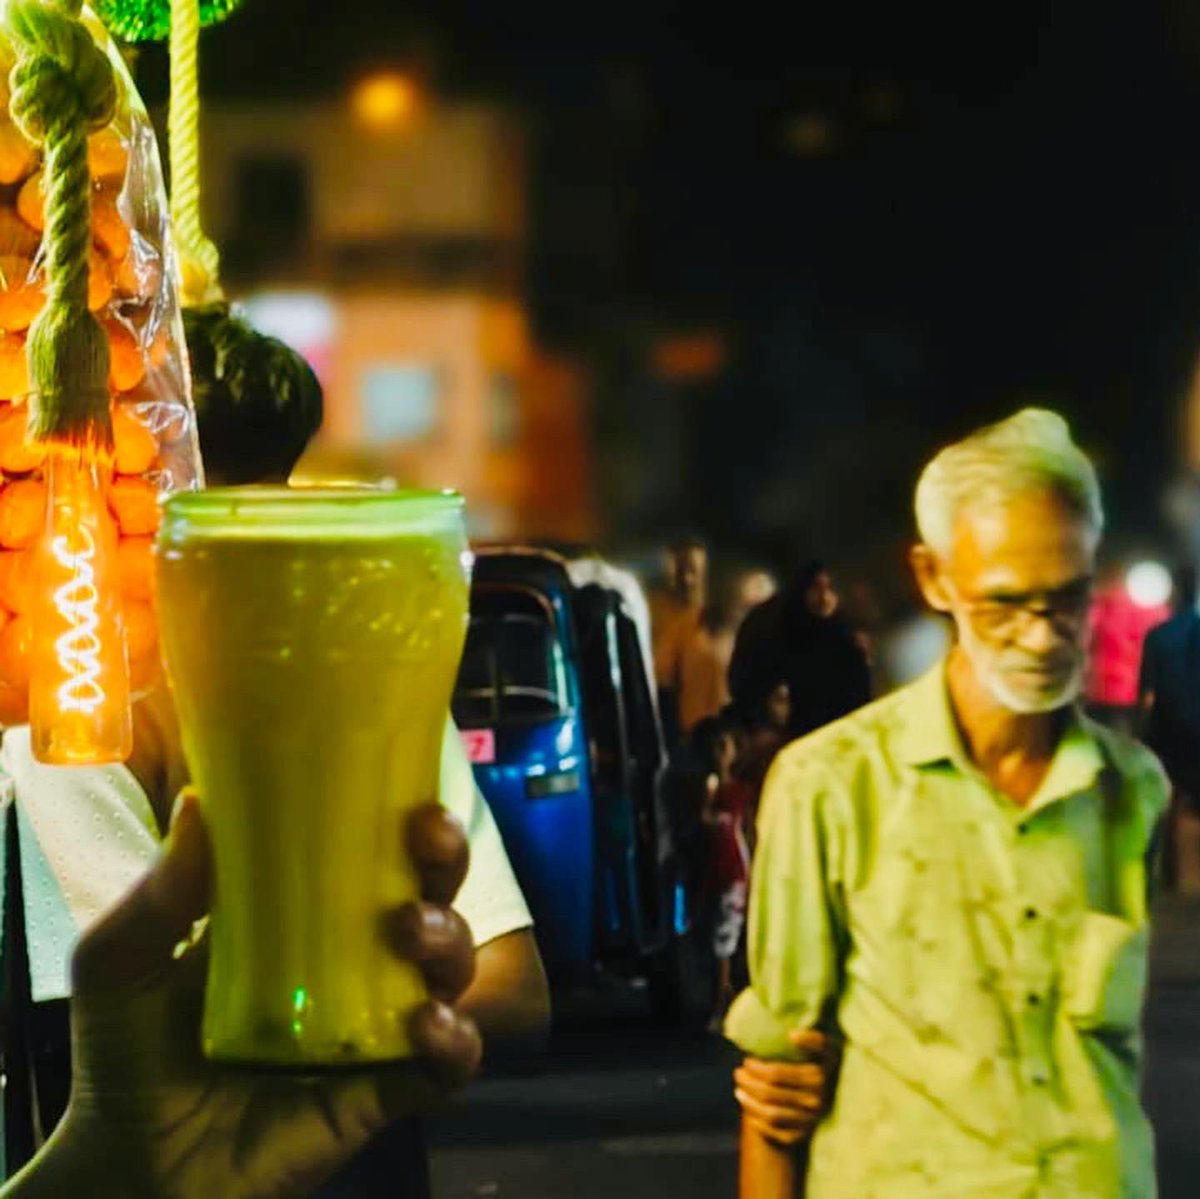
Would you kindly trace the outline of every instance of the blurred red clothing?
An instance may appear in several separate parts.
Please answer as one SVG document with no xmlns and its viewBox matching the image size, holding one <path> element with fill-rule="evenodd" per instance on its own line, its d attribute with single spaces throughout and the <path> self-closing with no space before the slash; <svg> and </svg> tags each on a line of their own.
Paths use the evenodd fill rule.
<svg viewBox="0 0 1200 1199">
<path fill-rule="evenodd" d="M 1086 696 L 1090 703 L 1115 707 L 1132 707 L 1137 703 L 1140 666 L 1143 644 L 1149 631 L 1169 618 L 1172 612 L 1167 604 L 1144 608 L 1135 604 L 1122 584 L 1113 584 L 1097 592 L 1090 616 L 1092 646 Z"/>
<path fill-rule="evenodd" d="M 748 882 L 750 854 L 745 828 L 747 810 L 754 797 L 754 788 L 739 779 L 731 779 L 720 784 L 716 797 L 716 822 L 713 841 L 713 881 L 718 894 L 740 884 L 744 886 Z"/>
</svg>

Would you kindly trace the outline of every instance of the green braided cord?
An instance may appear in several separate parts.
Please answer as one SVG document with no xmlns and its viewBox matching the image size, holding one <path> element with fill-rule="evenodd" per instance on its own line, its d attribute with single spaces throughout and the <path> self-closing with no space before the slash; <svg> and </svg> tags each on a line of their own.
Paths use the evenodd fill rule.
<svg viewBox="0 0 1200 1199">
<path fill-rule="evenodd" d="M 183 303 L 191 307 L 218 299 L 219 256 L 216 246 L 203 234 L 200 214 L 199 107 L 197 58 L 200 24 L 199 0 L 171 0 L 169 141 L 171 177 L 171 216 L 176 249 L 180 258 Z"/>
<path fill-rule="evenodd" d="M 104 331 L 88 308 L 88 261 L 91 238 L 88 134 L 109 124 L 116 106 L 116 86 L 110 62 L 78 19 L 81 0 L 11 0 L 8 10 L 9 32 L 18 57 L 10 77 L 12 117 L 26 137 L 44 147 L 45 231 L 47 302 L 31 327 L 26 349 L 32 385 L 30 430 L 36 438 L 110 447 L 113 440 L 108 395 L 108 348 Z"/>
</svg>

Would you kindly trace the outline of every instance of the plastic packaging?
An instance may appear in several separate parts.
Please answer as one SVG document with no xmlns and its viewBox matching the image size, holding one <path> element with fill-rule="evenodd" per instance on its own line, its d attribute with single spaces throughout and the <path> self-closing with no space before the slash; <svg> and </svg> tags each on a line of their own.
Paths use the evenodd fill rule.
<svg viewBox="0 0 1200 1199">
<path fill-rule="evenodd" d="M 120 54 L 99 20 L 84 11 L 87 27 L 114 67 L 119 98 L 113 122 L 89 139 L 92 238 L 88 304 L 107 332 L 115 453 L 103 487 L 118 536 L 116 552 L 131 683 L 135 694 L 146 690 L 158 675 L 159 657 L 153 605 L 152 540 L 160 520 L 159 502 L 166 494 L 203 485 L 166 196 L 154 131 Z M 45 448 L 27 437 L 26 407 L 30 385 L 24 349 L 29 327 L 45 301 L 41 156 L 12 121 L 7 84 L 0 83 L 0 714 L 0 724 L 21 723 L 27 718 L 32 644 L 31 602 L 33 551 L 46 528 Z M 14 60 L 13 49 L 0 38 L 0 73 L 6 81 Z"/>
</svg>

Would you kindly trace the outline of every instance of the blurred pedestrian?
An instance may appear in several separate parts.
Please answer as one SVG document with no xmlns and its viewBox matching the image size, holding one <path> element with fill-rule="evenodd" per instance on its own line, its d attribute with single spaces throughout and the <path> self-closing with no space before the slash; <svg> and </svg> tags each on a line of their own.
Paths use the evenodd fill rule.
<svg viewBox="0 0 1200 1199">
<path fill-rule="evenodd" d="M 697 632 L 707 600 L 708 584 L 708 553 L 704 542 L 694 536 L 674 542 L 667 550 L 665 586 L 651 590 L 647 600 L 650 612 L 653 663 L 663 726 L 668 746 L 673 749 L 679 742 L 681 726 L 680 713 L 681 660 L 685 648 Z"/>
<path fill-rule="evenodd" d="M 1168 834 L 1170 859 L 1166 867 L 1175 888 L 1182 895 L 1200 896 L 1200 612 L 1191 604 L 1147 634 L 1143 650 L 1139 687 L 1142 738 L 1161 760 L 1172 783 L 1172 797 Z"/>
<path fill-rule="evenodd" d="M 752 785 L 756 792 L 760 789 L 774 758 L 788 741 L 791 722 L 791 704 L 789 683 L 783 679 L 777 679 L 770 687 L 758 708 L 751 713 L 743 740 L 737 768 L 739 776 Z"/>
<path fill-rule="evenodd" d="M 1141 603 L 1129 590 L 1124 563 L 1113 563 L 1098 581 L 1089 620 L 1089 668 L 1085 684 L 1086 706 L 1090 717 L 1132 736 L 1136 725 L 1139 702 L 1139 676 L 1145 641 L 1149 631 L 1171 618 L 1171 607 L 1167 602 Z"/>
<path fill-rule="evenodd" d="M 807 562 L 783 590 L 747 614 L 737 635 L 728 677 L 733 701 L 744 715 L 759 710 L 772 686 L 781 679 L 787 682 L 790 702 L 789 736 L 800 736 L 845 715 L 868 702 L 872 696 L 868 660 L 851 626 L 839 613 L 839 597 L 829 570 L 818 559 Z"/>
<path fill-rule="evenodd" d="M 709 882 L 706 890 L 712 901 L 711 944 L 714 967 L 710 1030 L 718 1033 L 726 1010 L 734 995 L 733 962 L 741 947 L 745 921 L 750 852 L 747 831 L 752 785 L 737 775 L 736 768 L 740 753 L 738 733 L 731 721 L 713 721 L 709 743 L 709 773 L 707 777 L 702 822 L 708 830 L 711 849 Z"/>
<path fill-rule="evenodd" d="M 685 638 L 680 649 L 678 668 L 678 708 L 681 731 L 684 736 L 688 736 L 699 720 L 721 713 L 729 705 L 728 674 L 738 631 L 745 617 L 765 590 L 769 578 L 764 572 L 720 571 L 710 583 L 708 597 L 695 630 Z"/>
<path fill-rule="evenodd" d="M 738 605 L 742 619 L 752 609 L 772 598 L 778 591 L 778 584 L 773 574 L 769 571 L 757 566 L 750 566 L 737 573 L 735 586 Z"/>
</svg>

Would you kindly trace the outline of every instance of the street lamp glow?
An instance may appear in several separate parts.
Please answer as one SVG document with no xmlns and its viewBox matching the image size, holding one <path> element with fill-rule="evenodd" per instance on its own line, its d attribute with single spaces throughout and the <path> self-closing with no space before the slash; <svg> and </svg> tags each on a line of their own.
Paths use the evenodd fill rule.
<svg viewBox="0 0 1200 1199">
<path fill-rule="evenodd" d="M 1172 580 L 1169 571 L 1160 563 L 1152 561 L 1144 561 L 1133 566 L 1126 575 L 1126 590 L 1131 600 L 1139 607 L 1150 608 L 1162 606 L 1170 600 L 1173 588 Z"/>
<path fill-rule="evenodd" d="M 366 126 L 381 130 L 395 129 L 403 124 L 411 117 L 417 106 L 418 96 L 416 85 L 410 78 L 398 72 L 381 72 L 364 78 L 356 85 L 352 94 L 352 104 L 357 117 Z"/>
</svg>

